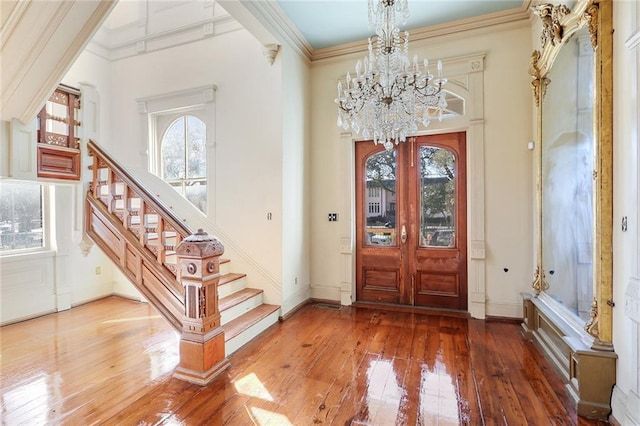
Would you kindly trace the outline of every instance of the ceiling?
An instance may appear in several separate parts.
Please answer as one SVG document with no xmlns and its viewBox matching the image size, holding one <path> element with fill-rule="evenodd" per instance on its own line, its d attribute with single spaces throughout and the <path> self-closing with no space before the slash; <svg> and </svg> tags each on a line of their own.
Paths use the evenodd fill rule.
<svg viewBox="0 0 640 426">
<path fill-rule="evenodd" d="M 320 49 L 350 42 L 364 40 L 373 34 L 373 30 L 368 27 L 367 0 L 276 0 L 279 6 L 313 49 Z M 410 15 L 408 21 L 400 30 L 409 30 L 426 27 L 431 27 L 456 21 L 494 14 L 513 9 L 521 9 L 526 2 L 522 0 L 409 0 L 408 4 Z"/>
</svg>

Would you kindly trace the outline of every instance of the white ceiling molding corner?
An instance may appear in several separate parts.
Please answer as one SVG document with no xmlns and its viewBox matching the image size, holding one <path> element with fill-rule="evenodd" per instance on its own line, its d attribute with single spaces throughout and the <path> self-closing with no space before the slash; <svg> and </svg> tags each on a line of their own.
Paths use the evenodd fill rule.
<svg viewBox="0 0 640 426">
<path fill-rule="evenodd" d="M 299 31 L 274 0 L 260 1 L 234 0 L 220 0 L 218 3 L 241 22 L 247 30 L 253 34 L 259 41 L 266 45 L 275 43 L 280 44 L 284 41 L 291 46 L 301 55 L 310 61 L 313 55 L 313 49 Z"/>
</svg>

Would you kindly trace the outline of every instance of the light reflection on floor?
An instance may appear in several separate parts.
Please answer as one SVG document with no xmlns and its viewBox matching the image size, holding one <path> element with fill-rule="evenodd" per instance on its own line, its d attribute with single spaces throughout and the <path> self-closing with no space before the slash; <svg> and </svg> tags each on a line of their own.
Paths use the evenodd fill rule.
<svg viewBox="0 0 640 426">
<path fill-rule="evenodd" d="M 50 392 L 54 393 L 55 389 L 49 390 L 49 375 L 42 371 L 24 381 L 20 384 L 11 389 L 4 390 L 1 396 L 3 411 L 18 413 L 17 418 L 6 417 L 2 419 L 8 424 L 21 424 L 23 423 L 18 414 L 23 411 L 29 414 L 29 421 L 35 424 L 47 424 L 49 421 L 48 413 L 51 411 L 49 397 Z M 13 407 L 21 407 L 18 411 Z"/>
<path fill-rule="evenodd" d="M 259 426 L 292 426 L 292 424 L 286 416 L 282 414 L 277 413 L 267 410 L 255 407 L 249 407 L 250 416 L 254 423 Z"/>
<path fill-rule="evenodd" d="M 375 420 L 377 424 L 395 424 L 399 410 L 401 400 L 405 392 L 398 383 L 398 379 L 391 360 L 374 360 L 370 364 L 367 370 L 367 394 L 365 399 L 368 406 L 369 420 Z"/>
<path fill-rule="evenodd" d="M 431 371 L 427 365 L 422 365 L 420 388 L 420 405 L 418 414 L 420 424 L 449 424 L 456 425 L 460 424 L 457 396 L 452 376 L 447 372 L 445 364 L 441 361 L 441 355 L 439 354 L 434 366 Z"/>
</svg>

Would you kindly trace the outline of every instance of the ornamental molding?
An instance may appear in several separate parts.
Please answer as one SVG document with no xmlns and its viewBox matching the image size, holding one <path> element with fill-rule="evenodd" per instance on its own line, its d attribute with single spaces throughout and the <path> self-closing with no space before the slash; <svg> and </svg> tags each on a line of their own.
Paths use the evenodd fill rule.
<svg viewBox="0 0 640 426">
<path fill-rule="evenodd" d="M 587 27 L 589 32 L 592 46 L 595 51 L 598 45 L 598 20 L 599 8 L 598 4 L 594 3 L 588 7 L 583 16 L 587 23 Z"/>
<path fill-rule="evenodd" d="M 536 292 L 536 294 L 540 294 L 543 290 L 544 291 L 548 290 L 549 286 L 546 279 L 544 272 L 541 272 L 539 266 L 537 266 L 534 275 L 534 282 L 532 283 L 532 287 Z"/>
<path fill-rule="evenodd" d="M 555 5 L 547 3 L 534 6 L 532 9 L 533 13 L 539 17 L 542 21 L 541 44 L 544 48 L 550 41 L 554 45 L 559 45 L 562 41 L 564 30 L 561 20 L 571 12 L 567 6 L 563 5 Z"/>
<path fill-rule="evenodd" d="M 176 248 L 176 253 L 179 257 L 200 258 L 205 258 L 217 256 L 221 256 L 224 252 L 224 246 L 217 238 L 208 234 L 201 229 L 199 229 L 196 233 L 184 239 Z M 196 273 L 196 265 L 190 262 L 187 267 L 187 271 L 192 275 Z M 193 270 L 189 269 L 193 266 Z"/>
<path fill-rule="evenodd" d="M 269 65 L 273 65 L 281 46 L 278 44 L 268 44 L 264 46 L 263 54 L 267 60 L 269 64 Z"/>
<path fill-rule="evenodd" d="M 599 334 L 599 309 L 597 300 L 595 296 L 591 305 L 591 308 L 589 312 L 590 320 L 585 324 L 584 329 L 587 333 L 596 338 L 598 338 Z"/>
</svg>

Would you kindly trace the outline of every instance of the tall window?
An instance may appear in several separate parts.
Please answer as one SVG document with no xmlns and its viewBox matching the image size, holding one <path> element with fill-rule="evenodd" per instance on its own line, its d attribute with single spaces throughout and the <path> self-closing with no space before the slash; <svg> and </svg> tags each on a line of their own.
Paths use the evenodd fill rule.
<svg viewBox="0 0 640 426">
<path fill-rule="evenodd" d="M 166 181 L 202 212 L 206 213 L 207 201 L 207 182 L 206 173 L 207 169 L 206 154 L 206 125 L 202 120 L 192 115 L 183 115 L 172 122 L 168 127 L 162 138 L 161 145 L 161 176 Z"/>
<path fill-rule="evenodd" d="M 44 247 L 44 231 L 43 186 L 35 183 L 9 182 L 1 182 L 0 187 L 0 254 L 7 254 L 15 250 L 38 249 Z"/>
</svg>

